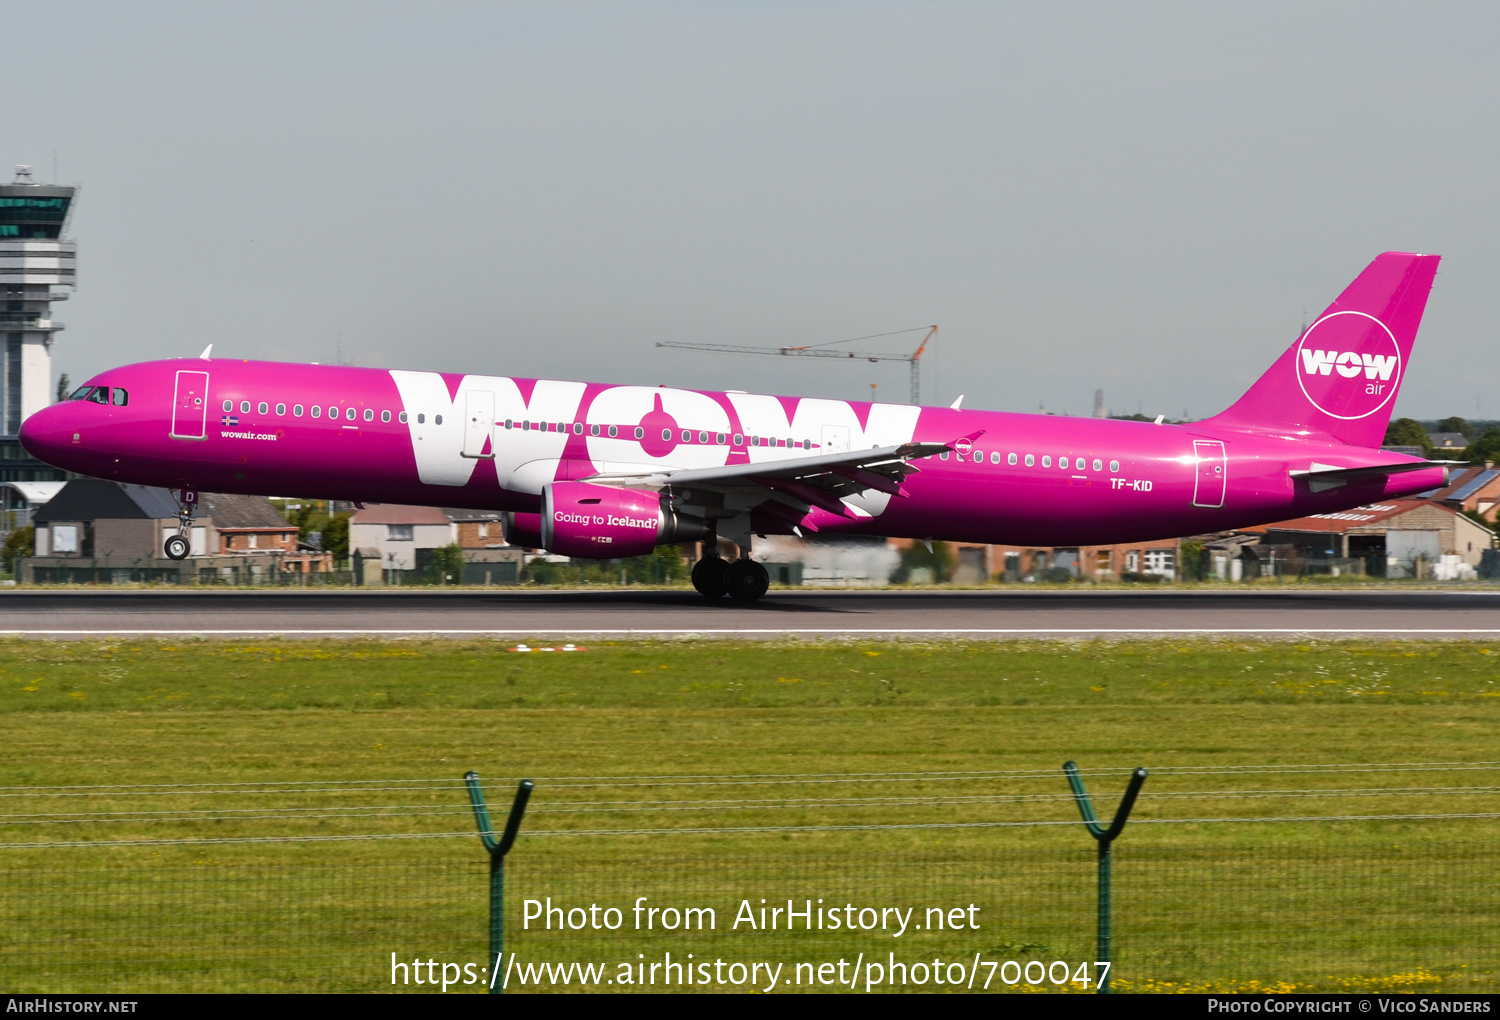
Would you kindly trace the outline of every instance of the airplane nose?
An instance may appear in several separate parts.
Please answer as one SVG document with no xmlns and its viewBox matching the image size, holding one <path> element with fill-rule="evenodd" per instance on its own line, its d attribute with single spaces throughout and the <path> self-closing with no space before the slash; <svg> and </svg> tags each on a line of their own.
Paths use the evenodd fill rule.
<svg viewBox="0 0 1500 1020">
<path fill-rule="evenodd" d="M 19 434 L 20 443 L 27 452 L 39 460 L 62 467 L 60 458 L 65 450 L 74 445 L 74 433 L 78 431 L 67 406 L 61 404 L 50 406 L 34 413 L 22 422 Z"/>
</svg>

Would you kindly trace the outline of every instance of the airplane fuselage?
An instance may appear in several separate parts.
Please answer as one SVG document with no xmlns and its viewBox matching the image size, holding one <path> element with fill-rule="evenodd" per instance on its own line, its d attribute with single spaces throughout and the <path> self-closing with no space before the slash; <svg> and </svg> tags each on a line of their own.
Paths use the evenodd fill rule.
<svg viewBox="0 0 1500 1020">
<path fill-rule="evenodd" d="M 155 361 L 111 369 L 87 381 L 93 396 L 52 405 L 26 421 L 21 441 L 35 456 L 72 471 L 103 478 L 178 489 L 537 512 L 547 483 L 743 464 L 772 465 L 844 451 L 929 442 L 950 450 L 916 459 L 899 495 L 872 487 L 844 499 L 843 514 L 813 506 L 802 523 L 821 532 L 1041 546 L 1115 543 L 1217 531 L 1340 509 L 1435 488 L 1445 480 L 1441 467 L 1346 480 L 1321 490 L 1293 474 L 1316 465 L 1346 469 L 1392 461 L 1393 455 L 1301 428 L 1226 428 L 1209 422 L 1178 425 L 667 388 L 221 359 Z M 755 530 L 792 530 L 797 523 L 759 521 Z"/>
</svg>

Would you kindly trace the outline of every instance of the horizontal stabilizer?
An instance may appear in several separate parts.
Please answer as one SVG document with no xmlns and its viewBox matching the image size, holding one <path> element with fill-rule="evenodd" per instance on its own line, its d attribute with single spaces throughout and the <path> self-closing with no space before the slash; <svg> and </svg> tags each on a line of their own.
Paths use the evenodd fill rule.
<svg viewBox="0 0 1500 1020">
<path fill-rule="evenodd" d="M 1348 481 L 1386 476 L 1439 467 L 1445 468 L 1465 462 L 1458 461 L 1404 461 L 1381 465 L 1366 465 L 1354 467 L 1341 467 L 1313 462 L 1308 470 L 1292 470 L 1287 473 L 1294 479 L 1304 479 L 1308 481 L 1313 492 L 1317 492 L 1341 486 Z"/>
</svg>

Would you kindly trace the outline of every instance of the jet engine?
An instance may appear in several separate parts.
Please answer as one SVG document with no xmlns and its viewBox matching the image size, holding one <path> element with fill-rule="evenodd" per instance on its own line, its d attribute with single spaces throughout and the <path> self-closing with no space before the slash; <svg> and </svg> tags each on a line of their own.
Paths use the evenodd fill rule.
<svg viewBox="0 0 1500 1020">
<path fill-rule="evenodd" d="M 623 489 L 583 482 L 556 482 L 543 486 L 540 545 L 551 553 L 575 557 L 599 559 L 621 558 L 651 553 L 657 545 L 693 541 L 703 538 L 707 534 L 703 519 L 673 512 L 655 491 Z"/>
<path fill-rule="evenodd" d="M 503 540 L 511 546 L 532 549 L 542 548 L 541 527 L 541 515 L 532 513 L 518 513 L 506 512 L 501 514 Z"/>
</svg>

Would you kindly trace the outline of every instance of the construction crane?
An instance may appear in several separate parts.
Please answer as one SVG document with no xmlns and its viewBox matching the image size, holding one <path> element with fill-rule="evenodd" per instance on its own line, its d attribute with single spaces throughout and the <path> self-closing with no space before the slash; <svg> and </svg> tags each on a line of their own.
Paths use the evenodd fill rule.
<svg viewBox="0 0 1500 1020">
<path fill-rule="evenodd" d="M 920 404 L 920 359 L 926 348 L 938 331 L 938 325 L 928 326 L 832 342 L 828 344 L 793 347 L 768 347 L 672 342 L 657 342 L 656 347 L 752 355 L 781 356 L 803 356 L 810 357 L 865 360 L 870 362 L 901 361 L 909 363 L 910 368 L 911 404 Z M 830 349 L 838 344 L 920 331 L 927 330 L 918 348 L 910 354 L 851 351 Z"/>
</svg>

